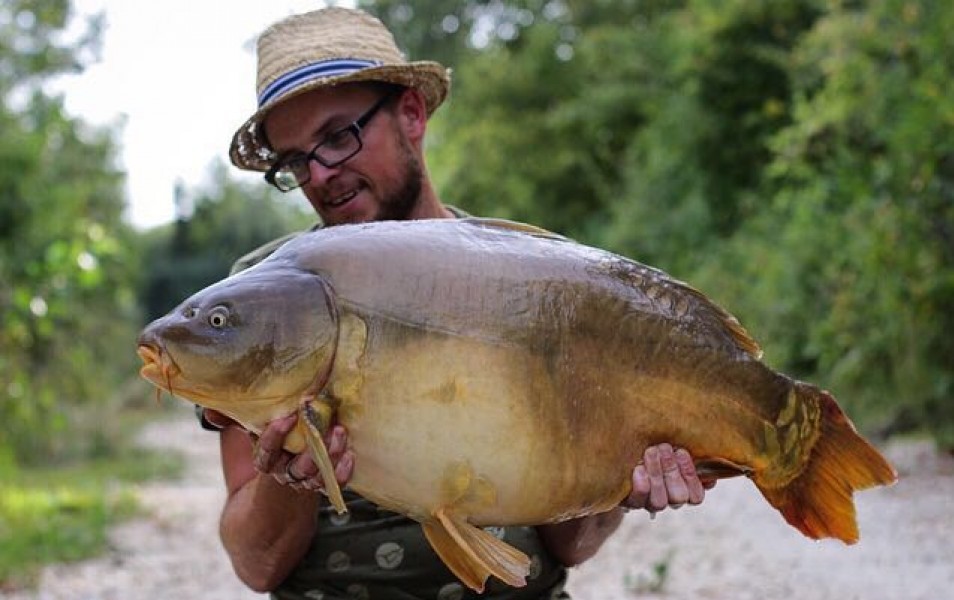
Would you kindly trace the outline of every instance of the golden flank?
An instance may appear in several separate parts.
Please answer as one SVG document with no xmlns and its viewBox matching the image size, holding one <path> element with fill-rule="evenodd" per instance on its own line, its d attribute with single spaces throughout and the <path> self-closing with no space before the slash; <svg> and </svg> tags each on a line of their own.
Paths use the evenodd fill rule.
<svg viewBox="0 0 954 600">
<path fill-rule="evenodd" d="M 300 236 L 260 264 L 201 291 L 142 332 L 139 350 L 144 378 L 182 398 L 226 414 L 256 433 L 272 420 L 299 411 L 298 429 L 287 439 L 289 452 L 313 451 L 333 504 L 345 510 L 320 433 L 335 422 L 345 425 L 356 460 L 350 488 L 375 503 L 419 521 L 436 553 L 464 583 L 479 591 L 490 574 L 519 587 L 528 575 L 529 558 L 480 527 L 550 523 L 611 510 L 630 493 L 632 469 L 647 446 L 666 441 L 689 450 L 703 476 L 747 476 L 789 523 L 811 538 L 833 537 L 853 544 L 858 538 L 852 491 L 896 481 L 896 472 L 857 431 L 829 393 L 771 370 L 760 361 L 760 348 L 731 315 L 688 286 L 644 265 L 525 225 L 484 219 L 444 219 L 338 226 Z"/>
</svg>

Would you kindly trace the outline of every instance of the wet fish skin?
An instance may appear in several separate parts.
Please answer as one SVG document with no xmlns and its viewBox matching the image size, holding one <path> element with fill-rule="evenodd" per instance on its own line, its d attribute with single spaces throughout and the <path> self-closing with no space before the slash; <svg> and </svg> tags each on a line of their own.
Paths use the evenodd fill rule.
<svg viewBox="0 0 954 600">
<path fill-rule="evenodd" d="M 432 545 L 459 577 L 476 590 L 490 573 L 516 586 L 522 583 L 529 562 L 497 539 L 487 540 L 474 525 L 541 524 L 613 509 L 629 492 L 631 472 L 646 446 L 665 441 L 689 449 L 701 470 L 723 476 L 747 474 L 790 523 L 811 537 L 836 537 L 850 543 L 858 537 L 851 491 L 895 481 L 894 469 L 859 435 L 829 394 L 772 370 L 759 360 L 762 351 L 736 319 L 688 286 L 639 263 L 525 226 L 479 220 L 440 220 L 341 226 L 299 237 L 262 263 L 199 293 L 182 305 L 175 327 L 195 330 L 170 344 L 171 321 L 155 323 L 142 334 L 143 376 L 187 398 L 219 409 L 256 431 L 271 419 L 300 409 L 303 399 L 324 404 L 346 428 L 357 459 L 351 488 L 379 504 L 420 520 Z M 208 311 L 227 300 L 237 319 L 232 338 L 212 335 L 199 318 L 192 325 L 180 321 L 195 306 Z M 286 355 L 306 358 L 285 374 L 260 357 Z M 309 432 L 303 427 L 287 447 L 299 452 Z M 229 382 L 240 373 L 257 383 L 243 390 Z M 276 324 L 285 336 L 269 336 L 266 323 Z"/>
</svg>

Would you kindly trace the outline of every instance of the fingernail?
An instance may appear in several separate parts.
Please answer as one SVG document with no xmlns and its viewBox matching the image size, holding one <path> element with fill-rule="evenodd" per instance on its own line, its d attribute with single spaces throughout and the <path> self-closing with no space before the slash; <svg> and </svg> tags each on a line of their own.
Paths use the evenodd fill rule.
<svg viewBox="0 0 954 600">
<path fill-rule="evenodd" d="M 343 483 L 345 482 L 340 480 L 349 478 L 351 470 L 353 469 L 353 462 L 354 458 L 352 452 L 346 452 L 342 457 L 338 464 L 339 469 L 336 469 L 336 478 L 339 479 L 339 483 Z"/>
<path fill-rule="evenodd" d="M 634 479 L 640 484 L 648 482 L 648 475 L 644 466 L 640 464 L 634 470 Z"/>
</svg>

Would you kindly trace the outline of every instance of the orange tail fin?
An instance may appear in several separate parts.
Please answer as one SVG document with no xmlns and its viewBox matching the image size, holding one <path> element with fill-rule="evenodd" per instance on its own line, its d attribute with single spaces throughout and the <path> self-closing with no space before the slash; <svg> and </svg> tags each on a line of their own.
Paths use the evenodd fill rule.
<svg viewBox="0 0 954 600">
<path fill-rule="evenodd" d="M 897 473 L 881 454 L 861 436 L 830 394 L 804 384 L 796 384 L 798 395 L 808 394 L 818 397 L 821 411 L 821 433 L 810 453 L 809 459 L 801 474 L 782 488 L 761 487 L 756 476 L 756 483 L 767 500 L 782 513 L 787 522 L 813 539 L 834 537 L 848 544 L 856 543 L 859 537 L 852 492 L 875 486 L 893 484 L 897 479 Z"/>
</svg>

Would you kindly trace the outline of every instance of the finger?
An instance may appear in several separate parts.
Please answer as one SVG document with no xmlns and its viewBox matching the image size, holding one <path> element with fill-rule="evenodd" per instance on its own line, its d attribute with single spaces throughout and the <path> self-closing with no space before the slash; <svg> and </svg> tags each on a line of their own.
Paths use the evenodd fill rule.
<svg viewBox="0 0 954 600">
<path fill-rule="evenodd" d="M 313 459 L 309 453 L 303 453 L 292 457 L 292 466 L 288 468 L 300 479 L 310 479 L 318 476 L 319 472 L 318 468 Z"/>
<path fill-rule="evenodd" d="M 340 486 L 346 485 L 350 480 L 353 474 L 354 462 L 354 453 L 350 450 L 345 450 L 340 458 L 335 465 L 335 479 Z M 302 482 L 304 488 L 309 490 L 325 492 L 323 481 L 320 474 L 316 472 L 314 476 Z"/>
<path fill-rule="evenodd" d="M 290 474 L 288 470 L 291 464 L 291 455 L 282 453 L 274 464 L 272 469 L 265 474 L 271 475 L 279 484 L 288 485 L 294 483 L 294 477 Z"/>
<path fill-rule="evenodd" d="M 682 449 L 678 449 L 675 453 L 675 459 L 687 489 L 687 500 L 689 504 L 695 505 L 699 504 L 703 501 L 705 494 L 705 489 L 697 474 L 692 458 L 686 450 Z"/>
<path fill-rule="evenodd" d="M 330 458 L 335 466 L 335 478 L 340 481 L 343 475 L 345 478 L 344 482 L 350 480 L 352 465 L 339 466 L 346 453 L 347 447 L 347 435 L 346 430 L 343 426 L 337 425 L 329 433 L 325 441 Z M 295 458 L 294 472 L 304 474 L 304 488 L 311 490 L 323 490 L 323 482 L 318 467 L 310 454 L 306 453 Z"/>
<path fill-rule="evenodd" d="M 347 437 L 345 427 L 337 425 L 332 428 L 328 442 L 328 449 L 329 455 L 333 460 L 340 457 L 346 449 Z"/>
<path fill-rule="evenodd" d="M 300 483 L 304 489 L 311 491 L 323 491 L 323 481 L 320 474 L 315 468 L 315 473 Z"/>
<path fill-rule="evenodd" d="M 348 450 L 343 453 L 340 461 L 335 465 L 335 477 L 338 484 L 342 486 L 346 485 L 353 475 L 354 461 L 354 455 L 352 451 Z"/>
<path fill-rule="evenodd" d="M 632 473 L 632 488 L 630 493 L 622 503 L 623 506 L 628 509 L 640 509 L 645 508 L 647 502 L 650 494 L 650 480 L 645 466 L 641 463 L 637 464 Z"/>
<path fill-rule="evenodd" d="M 653 511 L 658 511 L 668 507 L 668 497 L 666 488 L 665 477 L 661 460 L 661 451 L 662 445 L 647 448 L 644 454 L 644 461 L 650 481 L 650 492 L 648 501 L 645 506 L 646 509 Z"/>
<path fill-rule="evenodd" d="M 255 467 L 259 472 L 268 473 L 274 472 L 276 466 L 283 467 L 285 463 L 282 450 L 285 438 L 295 424 L 297 416 L 293 414 L 286 417 L 270 422 L 262 432 L 255 446 L 253 460 Z"/>
<path fill-rule="evenodd" d="M 666 492 L 666 501 L 668 506 L 674 508 L 679 508 L 689 500 L 689 489 L 678 464 L 672 447 L 668 444 L 661 444 L 659 448 L 660 460 L 662 468 Z"/>
</svg>

